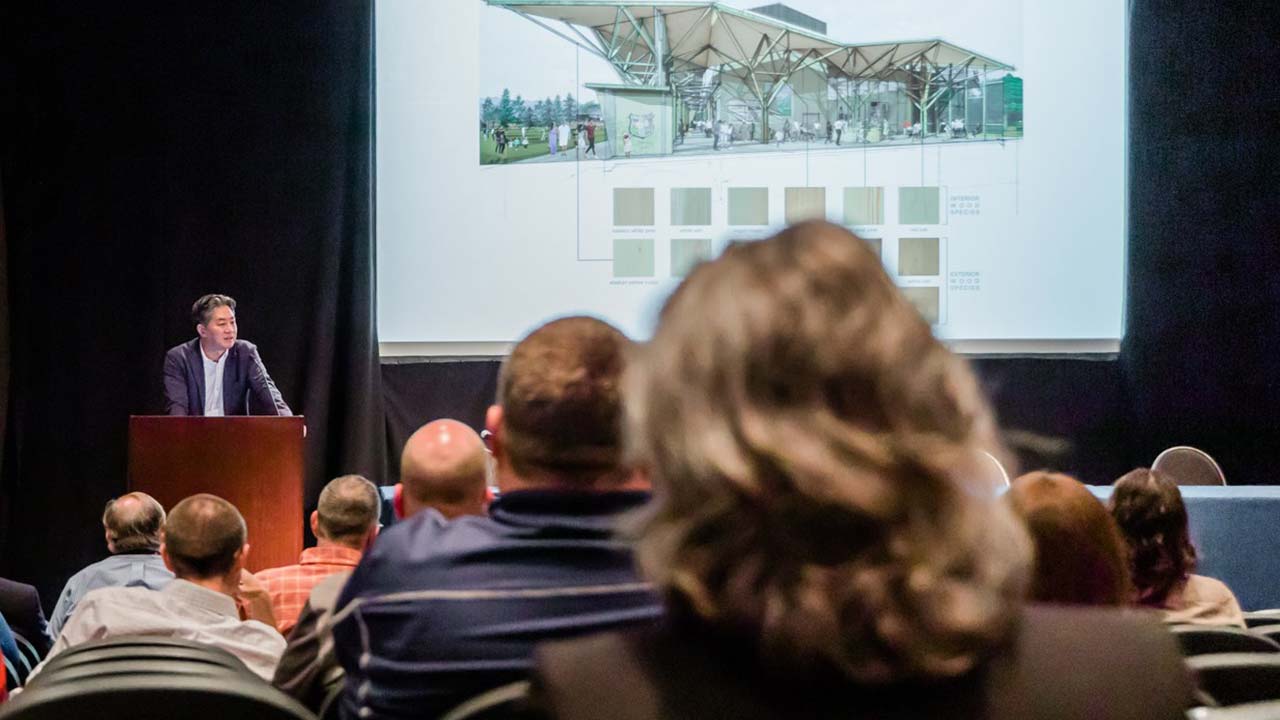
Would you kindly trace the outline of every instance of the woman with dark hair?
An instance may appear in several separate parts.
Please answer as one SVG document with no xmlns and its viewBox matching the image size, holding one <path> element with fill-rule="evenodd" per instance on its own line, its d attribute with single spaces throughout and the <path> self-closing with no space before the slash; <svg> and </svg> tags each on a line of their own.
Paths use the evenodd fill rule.
<svg viewBox="0 0 1280 720">
<path fill-rule="evenodd" d="M 1091 717 L 1102 707 L 1110 719 L 1183 718 L 1189 695 L 1181 658 L 1171 636 L 1152 619 L 1092 608 L 1023 608 L 1032 556 L 1026 532 L 986 481 L 984 448 L 1002 454 L 989 407 L 965 361 L 949 352 L 886 274 L 875 250 L 839 226 L 815 222 L 798 224 L 764 241 L 730 245 L 717 260 L 697 266 L 665 304 L 653 338 L 628 363 L 625 392 L 630 459 L 652 479 L 655 498 L 641 527 L 638 554 L 643 571 L 665 598 L 666 619 L 649 630 L 600 636 L 540 649 L 534 704 L 560 719 L 919 717 L 982 718 Z M 1116 678 L 1121 668 L 1142 668 L 1131 677 Z"/>
<path fill-rule="evenodd" d="M 1173 479 L 1155 470 L 1138 468 L 1116 480 L 1109 503 L 1112 514 L 1130 545 L 1131 570 L 1137 604 L 1163 610 L 1165 622 L 1246 626 L 1237 598 L 1220 580 L 1193 574 L 1198 559 L 1189 536 L 1187 513 L 1178 486 Z"/>
<path fill-rule="evenodd" d="M 1068 475 L 1040 471 L 1026 474 L 1014 480 L 1004 498 L 1014 512 L 1021 517 L 1030 532 L 1035 550 L 1034 570 L 1030 598 L 1037 602 L 1066 604 L 1122 606 L 1130 604 L 1132 592 L 1128 564 L 1128 551 L 1114 520 L 1105 507 L 1083 484 Z"/>
</svg>

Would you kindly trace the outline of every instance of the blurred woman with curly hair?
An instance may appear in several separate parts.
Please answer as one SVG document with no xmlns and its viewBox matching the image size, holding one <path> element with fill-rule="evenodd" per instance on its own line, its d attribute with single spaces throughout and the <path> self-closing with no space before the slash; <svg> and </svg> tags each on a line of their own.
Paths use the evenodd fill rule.
<svg viewBox="0 0 1280 720">
<path fill-rule="evenodd" d="M 1032 554 L 1026 529 L 998 497 L 983 467 L 982 450 L 1004 455 L 987 402 L 966 362 L 948 351 L 886 274 L 876 251 L 841 227 L 814 221 L 793 226 L 764 241 L 731 245 L 719 259 L 698 266 L 665 303 L 654 335 L 628 366 L 625 396 L 629 453 L 653 480 L 655 499 L 641 526 L 638 551 L 642 569 L 666 600 L 666 620 L 648 631 L 600 636 L 542 649 L 535 687 L 536 704 L 559 718 L 724 718 L 909 717 L 990 718 L 1087 717 L 1104 707 L 1109 718 L 1182 718 L 1188 693 L 1178 649 L 1156 621 L 1102 608 L 1024 608 Z M 1116 682 L 1116 669 L 1143 667 L 1134 681 Z"/>
</svg>

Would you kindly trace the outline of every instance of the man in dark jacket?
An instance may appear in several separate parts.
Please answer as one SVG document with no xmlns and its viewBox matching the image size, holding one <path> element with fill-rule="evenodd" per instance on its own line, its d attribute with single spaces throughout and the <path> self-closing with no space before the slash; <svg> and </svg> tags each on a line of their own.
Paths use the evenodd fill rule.
<svg viewBox="0 0 1280 720">
<path fill-rule="evenodd" d="M 594 318 L 570 317 L 540 327 L 514 347 L 499 376 L 498 403 L 490 408 L 486 419 L 500 492 L 486 516 L 448 519 L 431 508 L 383 532 L 357 567 L 338 601 L 334 627 L 335 650 L 347 676 L 341 703 L 344 718 L 433 718 L 483 690 L 520 679 L 531 665 L 532 648 L 539 642 L 650 622 L 658 617 L 659 603 L 635 571 L 630 544 L 613 534 L 620 515 L 641 507 L 648 499 L 648 481 L 622 462 L 620 380 L 627 339 L 616 329 Z"/>
<path fill-rule="evenodd" d="M 164 367 L 164 381 L 167 414 L 216 416 L 233 415 L 292 415 L 291 411 L 269 375 L 254 344 L 238 338 L 234 299 L 226 295 L 208 294 L 196 301 L 191 311 L 198 337 L 167 351 Z"/>
<path fill-rule="evenodd" d="M 31 643 L 42 657 L 48 652 L 53 640 L 50 634 L 37 589 L 33 586 L 6 579 L 0 577 L 0 615 L 6 619 L 11 629 Z"/>
</svg>

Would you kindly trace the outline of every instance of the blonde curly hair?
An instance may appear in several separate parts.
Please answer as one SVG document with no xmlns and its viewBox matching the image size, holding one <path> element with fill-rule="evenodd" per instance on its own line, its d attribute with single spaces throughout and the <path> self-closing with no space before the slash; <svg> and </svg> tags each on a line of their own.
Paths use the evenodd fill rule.
<svg viewBox="0 0 1280 720">
<path fill-rule="evenodd" d="M 651 474 L 656 500 L 640 526 L 639 562 L 670 600 L 714 626 L 749 633 L 763 658 L 792 667 L 824 666 L 866 683 L 958 675 L 972 668 L 1012 631 L 1029 579 L 1030 545 L 1024 530 L 981 478 L 980 449 L 1002 454 L 989 408 L 965 362 L 947 350 L 886 275 L 875 252 L 842 227 L 820 222 L 795 225 L 764 241 L 730 246 L 718 260 L 697 267 L 665 304 L 653 340 L 637 350 L 625 376 L 629 460 Z"/>
</svg>

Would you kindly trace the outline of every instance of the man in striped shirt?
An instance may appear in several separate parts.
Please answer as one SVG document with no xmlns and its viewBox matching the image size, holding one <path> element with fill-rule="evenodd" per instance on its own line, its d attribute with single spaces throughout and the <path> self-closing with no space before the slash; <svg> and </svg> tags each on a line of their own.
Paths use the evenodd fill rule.
<svg viewBox="0 0 1280 720">
<path fill-rule="evenodd" d="M 330 481 L 321 492 L 317 509 L 311 515 L 310 524 L 318 545 L 303 551 L 298 564 L 260 571 L 256 576 L 268 591 L 279 631 L 287 636 L 292 629 L 313 588 L 326 577 L 341 572 L 350 572 L 359 562 L 363 552 L 378 534 L 380 498 L 375 486 L 361 475 L 345 475 Z"/>
</svg>

